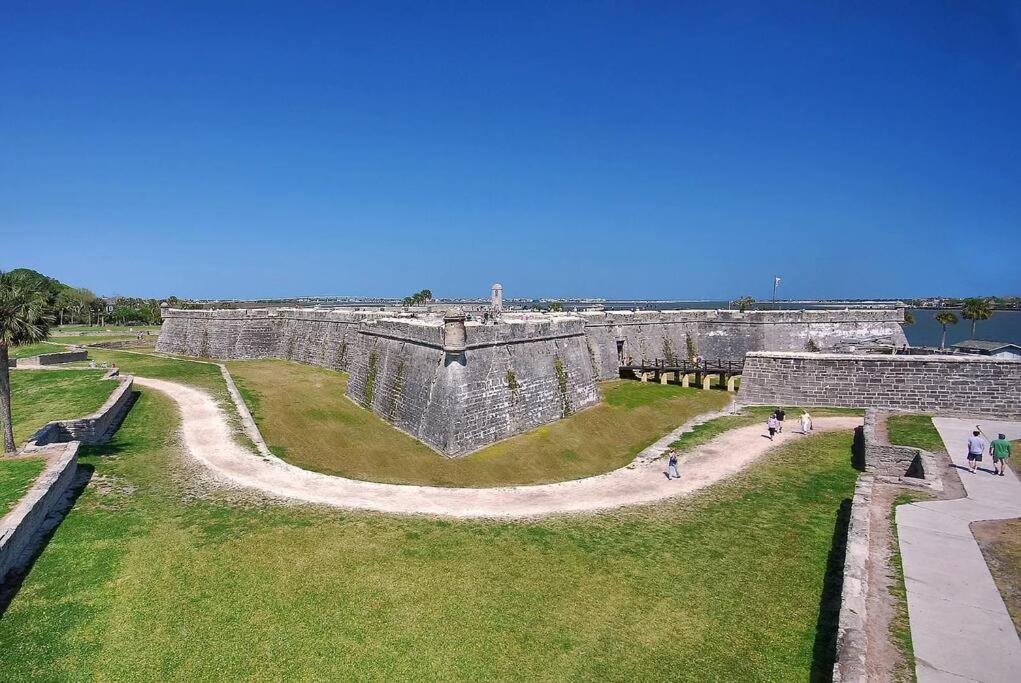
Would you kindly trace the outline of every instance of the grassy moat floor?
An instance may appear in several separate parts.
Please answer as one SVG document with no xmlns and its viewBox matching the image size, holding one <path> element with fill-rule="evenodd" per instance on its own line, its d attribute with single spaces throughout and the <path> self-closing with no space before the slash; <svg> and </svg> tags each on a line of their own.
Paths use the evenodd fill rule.
<svg viewBox="0 0 1021 683">
<path fill-rule="evenodd" d="M 8 605 L 0 602 L 0 680 L 302 680 L 371 679 L 802 680 L 826 677 L 831 665 L 845 517 L 857 472 L 850 466 L 851 433 L 824 434 L 784 445 L 730 480 L 692 497 L 612 513 L 507 523 L 403 517 L 267 502 L 200 484 L 202 471 L 182 453 L 176 434 L 180 422 L 173 404 L 158 392 L 144 389 L 111 444 L 83 449 L 81 468 L 91 479 Z M 150 371 L 220 392 L 209 366 L 137 357 Z M 23 411 L 41 410 L 44 403 L 23 403 Z"/>
<path fill-rule="evenodd" d="M 637 453 L 674 428 L 697 415 L 723 408 L 732 396 L 722 392 L 630 381 L 615 381 L 600 383 L 601 403 L 556 422 L 513 437 L 461 458 L 445 458 L 345 397 L 347 374 L 285 361 L 267 360 L 263 361 L 233 361 L 226 363 L 270 448 L 282 459 L 307 469 L 359 479 L 393 483 L 477 487 L 562 481 L 603 473 L 630 463 Z"/>
</svg>

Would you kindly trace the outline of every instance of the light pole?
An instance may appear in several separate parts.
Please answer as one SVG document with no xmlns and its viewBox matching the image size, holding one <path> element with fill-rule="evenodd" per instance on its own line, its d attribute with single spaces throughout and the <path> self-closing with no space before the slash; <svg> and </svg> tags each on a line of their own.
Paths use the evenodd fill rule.
<svg viewBox="0 0 1021 683">
<path fill-rule="evenodd" d="M 781 277 L 775 275 L 773 284 L 772 301 L 773 307 L 775 310 L 776 306 L 776 290 L 781 281 Z"/>
</svg>

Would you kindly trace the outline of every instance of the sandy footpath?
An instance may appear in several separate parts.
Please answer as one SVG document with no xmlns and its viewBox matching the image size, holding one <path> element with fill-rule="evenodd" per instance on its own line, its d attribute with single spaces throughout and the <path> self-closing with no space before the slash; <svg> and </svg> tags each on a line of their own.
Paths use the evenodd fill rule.
<svg viewBox="0 0 1021 683">
<path fill-rule="evenodd" d="M 392 513 L 436 515 L 464 518 L 514 518 L 593 511 L 652 502 L 692 493 L 736 473 L 770 449 L 794 439 L 807 438 L 790 428 L 772 442 L 764 437 L 762 424 L 733 430 L 680 458 L 681 480 L 666 480 L 664 460 L 638 464 L 594 477 L 552 484 L 475 489 L 386 484 L 360 481 L 306 471 L 275 458 L 253 453 L 235 442 L 227 418 L 212 396 L 200 390 L 173 382 L 136 376 L 134 384 L 163 392 L 176 402 L 181 413 L 183 442 L 190 455 L 205 466 L 219 479 L 273 495 L 320 504 Z M 861 424 L 861 418 L 853 417 L 816 418 L 815 431 L 849 430 Z"/>
</svg>

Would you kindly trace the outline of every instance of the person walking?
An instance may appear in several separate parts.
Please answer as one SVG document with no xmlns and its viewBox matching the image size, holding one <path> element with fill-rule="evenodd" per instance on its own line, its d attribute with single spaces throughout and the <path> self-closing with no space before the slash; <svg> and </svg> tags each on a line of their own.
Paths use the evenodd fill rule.
<svg viewBox="0 0 1021 683">
<path fill-rule="evenodd" d="M 1005 434 L 1000 433 L 997 438 L 991 442 L 989 451 L 992 458 L 994 469 L 993 475 L 1005 476 L 1004 472 L 1007 458 L 1011 455 L 1011 446 L 1010 442 L 1006 440 Z"/>
<path fill-rule="evenodd" d="M 767 423 L 767 427 L 769 435 L 769 439 L 772 441 L 779 427 L 779 422 L 775 413 L 768 418 Z"/>
<path fill-rule="evenodd" d="M 782 433 L 785 416 L 785 411 L 782 407 L 778 407 L 775 413 L 778 423 L 778 432 Z"/>
<path fill-rule="evenodd" d="M 986 441 L 982 438 L 979 431 L 975 429 L 972 436 L 968 438 L 967 446 L 968 450 L 967 460 L 969 465 L 970 471 L 974 474 L 979 464 L 982 460 L 987 447 Z"/>
<path fill-rule="evenodd" d="M 800 420 L 801 424 L 801 428 L 802 434 L 807 435 L 813 428 L 812 419 L 808 412 L 804 411 L 801 415 Z"/>
<path fill-rule="evenodd" d="M 668 458 L 668 467 L 667 476 L 668 480 L 676 478 L 680 478 L 677 465 L 678 461 L 678 457 L 675 450 L 670 450 Z"/>
</svg>

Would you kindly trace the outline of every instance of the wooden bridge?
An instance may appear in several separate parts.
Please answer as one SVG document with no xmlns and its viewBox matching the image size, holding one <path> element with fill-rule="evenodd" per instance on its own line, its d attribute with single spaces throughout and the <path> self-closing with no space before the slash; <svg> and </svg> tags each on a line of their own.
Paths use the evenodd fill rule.
<svg viewBox="0 0 1021 683">
<path fill-rule="evenodd" d="M 620 377 L 625 378 L 635 378 L 645 382 L 651 379 L 662 384 L 667 384 L 671 374 L 674 381 L 685 387 L 690 386 L 690 377 L 694 378 L 695 385 L 709 390 L 714 377 L 718 378 L 720 387 L 726 386 L 727 391 L 734 391 L 743 369 L 744 360 L 729 360 L 725 359 L 671 360 L 656 359 L 649 361 L 644 360 L 640 362 L 630 361 L 620 365 Z"/>
</svg>

